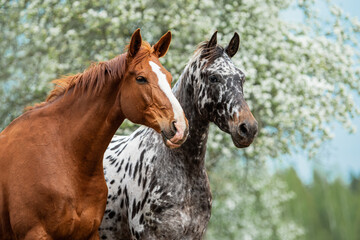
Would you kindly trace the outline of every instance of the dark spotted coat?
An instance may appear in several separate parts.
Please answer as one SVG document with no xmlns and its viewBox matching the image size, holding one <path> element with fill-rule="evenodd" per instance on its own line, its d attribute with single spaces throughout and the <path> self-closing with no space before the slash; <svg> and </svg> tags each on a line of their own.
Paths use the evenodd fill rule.
<svg viewBox="0 0 360 240">
<path fill-rule="evenodd" d="M 202 44 L 189 62 L 173 90 L 182 107 L 189 122 L 190 132 L 187 140 L 179 149 L 169 149 L 163 144 L 162 136 L 149 128 L 141 127 L 129 136 L 114 136 L 104 156 L 104 171 L 109 190 L 107 207 L 100 230 L 100 239 L 162 239 L 166 240 L 177 239 L 201 239 L 206 229 L 211 213 L 211 206 L 212 200 L 208 178 L 204 164 L 206 145 L 208 135 L 209 123 L 213 122 L 225 132 L 230 132 L 228 122 L 242 111 L 245 103 L 242 90 L 244 75 L 239 69 L 235 67 L 230 58 L 233 54 L 228 50 L 216 45 L 211 47 L 211 41 Z"/>
</svg>

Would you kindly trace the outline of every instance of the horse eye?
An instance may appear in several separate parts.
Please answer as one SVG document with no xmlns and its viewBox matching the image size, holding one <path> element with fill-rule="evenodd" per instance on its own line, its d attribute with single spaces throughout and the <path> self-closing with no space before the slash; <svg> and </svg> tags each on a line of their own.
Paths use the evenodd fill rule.
<svg viewBox="0 0 360 240">
<path fill-rule="evenodd" d="M 138 76 L 136 79 L 137 82 L 141 84 L 143 84 L 148 83 L 148 82 L 146 78 L 142 76 Z"/>
<path fill-rule="evenodd" d="M 219 82 L 218 77 L 216 75 L 213 75 L 209 76 L 209 80 L 212 84 L 213 83 Z"/>
</svg>

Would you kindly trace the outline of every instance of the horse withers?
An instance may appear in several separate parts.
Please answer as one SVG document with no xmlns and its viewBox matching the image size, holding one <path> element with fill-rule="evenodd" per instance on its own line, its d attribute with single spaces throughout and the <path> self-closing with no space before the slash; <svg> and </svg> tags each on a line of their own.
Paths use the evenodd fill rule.
<svg viewBox="0 0 360 240">
<path fill-rule="evenodd" d="M 170 90 L 171 74 L 159 63 L 159 58 L 165 55 L 170 45 L 171 33 L 167 33 L 152 47 L 142 40 L 139 28 L 133 33 L 127 52 L 111 60 L 93 65 L 82 73 L 56 80 L 57 85 L 49 95 L 46 101 L 33 107 L 16 119 L 0 133 L 0 239 L 99 239 L 98 230 L 106 206 L 107 190 L 103 172 L 103 155 L 112 137 L 125 118 L 131 121 L 148 126 L 161 133 L 166 145 L 172 148 L 179 147 L 187 138 L 188 126 L 183 110 Z"/>
</svg>

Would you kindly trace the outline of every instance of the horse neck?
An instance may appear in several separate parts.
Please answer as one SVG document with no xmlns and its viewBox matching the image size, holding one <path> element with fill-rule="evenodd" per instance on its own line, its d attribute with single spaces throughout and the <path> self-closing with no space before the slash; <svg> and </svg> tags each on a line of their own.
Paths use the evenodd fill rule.
<svg viewBox="0 0 360 240">
<path fill-rule="evenodd" d="M 195 80 L 195 75 L 190 69 L 191 61 L 186 67 L 173 89 L 174 95 L 176 96 L 180 103 L 188 120 L 189 126 L 189 135 L 185 143 L 181 146 L 179 150 L 184 152 L 184 154 L 188 156 L 187 158 L 191 163 L 193 165 L 198 165 L 199 167 L 203 167 L 205 158 L 206 146 L 208 136 L 209 126 L 209 121 L 201 116 L 196 106 L 194 96 L 195 96 L 194 89 Z"/>
<path fill-rule="evenodd" d="M 106 83 L 102 89 L 96 94 L 89 92 L 85 92 L 81 94 L 75 94 L 71 90 L 55 101 L 51 104 L 50 108 L 55 117 L 58 117 L 57 121 L 61 124 L 60 128 L 63 145 L 72 150 L 71 154 L 75 154 L 75 161 L 81 161 L 85 172 L 92 172 L 88 168 L 95 170 L 99 168 L 99 163 L 102 170 L 102 157 L 112 137 L 125 118 L 122 113 L 120 106 L 117 100 L 119 98 L 118 87 L 120 80 L 107 79 Z"/>
</svg>

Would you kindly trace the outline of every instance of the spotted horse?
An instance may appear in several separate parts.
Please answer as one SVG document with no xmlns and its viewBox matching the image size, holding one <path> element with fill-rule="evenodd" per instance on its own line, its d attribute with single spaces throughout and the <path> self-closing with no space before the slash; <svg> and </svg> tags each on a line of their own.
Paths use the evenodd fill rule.
<svg viewBox="0 0 360 240">
<path fill-rule="evenodd" d="M 214 123 L 223 131 L 230 134 L 236 147 L 241 148 L 249 146 L 257 133 L 257 123 L 243 97 L 244 73 L 234 65 L 231 59 L 237 51 L 239 46 L 239 37 L 236 32 L 225 49 L 217 44 L 217 32 L 215 32 L 210 41 L 206 41 L 200 44 L 173 89 L 174 94 L 179 101 L 189 121 L 189 136 L 187 140 L 179 149 L 168 149 L 161 141 L 165 137 L 146 127 L 141 127 L 129 136 L 114 136 L 104 155 L 104 168 L 105 176 L 109 190 L 106 211 L 100 229 L 100 239 L 162 239 L 166 240 L 179 239 L 201 239 L 206 229 L 211 213 L 212 198 L 208 178 L 204 163 L 210 121 Z"/>
</svg>

